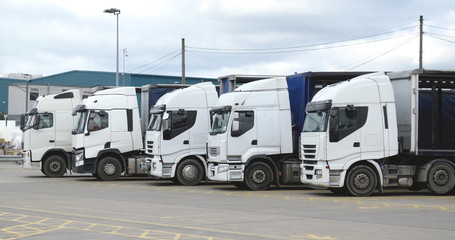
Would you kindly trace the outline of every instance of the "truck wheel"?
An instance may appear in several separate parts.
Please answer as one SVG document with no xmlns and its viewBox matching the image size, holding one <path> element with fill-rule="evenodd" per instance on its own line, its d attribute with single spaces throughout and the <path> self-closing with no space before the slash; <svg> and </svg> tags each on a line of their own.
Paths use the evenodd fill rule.
<svg viewBox="0 0 455 240">
<path fill-rule="evenodd" d="M 42 171 L 46 176 L 51 177 L 59 177 L 63 176 L 66 171 L 66 164 L 65 160 L 61 157 L 57 155 L 53 155 L 46 158 L 43 163 L 42 170 Z"/>
<path fill-rule="evenodd" d="M 441 163 L 436 163 L 432 165 L 428 173 L 428 178 L 427 185 L 430 191 L 436 194 L 442 195 L 450 193 L 454 189 L 455 183 L 455 172 L 452 166 L 443 162 L 439 162 Z"/>
<path fill-rule="evenodd" d="M 197 185 L 202 179 L 204 174 L 203 169 L 203 167 L 200 162 L 194 159 L 186 159 L 178 165 L 176 174 L 175 179 L 179 184 L 188 186 Z"/>
<path fill-rule="evenodd" d="M 369 166 L 363 165 L 358 165 L 348 171 L 346 181 L 346 186 L 348 191 L 351 195 L 358 196 L 368 196 L 372 194 L 376 188 L 377 182 L 376 176 L 373 170 Z"/>
<path fill-rule="evenodd" d="M 121 174 L 122 170 L 122 168 L 120 163 L 117 158 L 111 157 L 104 157 L 99 161 L 96 172 L 97 178 L 104 181 L 113 181 L 118 179 Z"/>
<path fill-rule="evenodd" d="M 273 179 L 272 172 L 271 168 L 266 164 L 261 162 L 257 162 L 252 164 L 247 168 L 245 178 L 245 185 L 251 190 L 266 190 L 271 184 Z"/>
</svg>

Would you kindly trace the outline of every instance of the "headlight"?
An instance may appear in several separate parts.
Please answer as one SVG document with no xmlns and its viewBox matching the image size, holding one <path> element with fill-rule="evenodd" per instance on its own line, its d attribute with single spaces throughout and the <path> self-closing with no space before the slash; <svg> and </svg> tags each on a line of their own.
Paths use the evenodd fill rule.
<svg viewBox="0 0 455 240">
<path fill-rule="evenodd" d="M 76 153 L 75 157 L 76 161 L 79 161 L 83 159 L 84 153 L 82 152 L 78 152 L 80 153 Z"/>
<path fill-rule="evenodd" d="M 323 173 L 322 169 L 316 169 L 315 171 L 315 175 L 316 179 L 321 179 L 323 175 Z"/>
<path fill-rule="evenodd" d="M 218 173 L 222 173 L 228 171 L 229 167 L 228 169 L 228 165 L 220 165 L 218 168 Z"/>
</svg>

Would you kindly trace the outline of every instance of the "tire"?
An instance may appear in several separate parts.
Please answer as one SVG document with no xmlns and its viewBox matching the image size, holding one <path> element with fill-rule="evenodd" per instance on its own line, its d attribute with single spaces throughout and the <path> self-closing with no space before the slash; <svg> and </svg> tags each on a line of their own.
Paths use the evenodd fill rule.
<svg viewBox="0 0 455 240">
<path fill-rule="evenodd" d="M 199 183 L 202 179 L 204 175 L 204 169 L 200 162 L 194 159 L 186 159 L 179 163 L 176 170 L 175 178 L 174 178 L 177 182 L 179 184 L 187 186 L 191 186 L 199 184 Z"/>
<path fill-rule="evenodd" d="M 378 182 L 376 176 L 375 172 L 368 166 L 364 165 L 358 165 L 349 170 L 348 171 L 345 185 L 348 193 L 354 196 L 367 196 L 371 195 L 374 191 Z"/>
<path fill-rule="evenodd" d="M 244 182 L 247 188 L 251 190 L 266 190 L 271 184 L 273 180 L 273 173 L 271 169 L 267 164 L 261 162 L 257 162 L 252 164 L 246 169 L 245 181 Z"/>
<path fill-rule="evenodd" d="M 443 195 L 451 193 L 454 189 L 455 183 L 455 173 L 454 168 L 449 164 L 444 162 L 440 162 L 432 165 L 429 170 L 427 180 L 427 185 L 428 189 L 434 193 L 439 195 Z"/>
<path fill-rule="evenodd" d="M 52 155 L 48 157 L 43 161 L 42 171 L 46 176 L 51 177 L 60 177 L 64 175 L 66 171 L 67 165 L 65 161 L 61 156 L 56 155 Z"/>
<path fill-rule="evenodd" d="M 120 176 L 122 171 L 122 167 L 118 159 L 117 158 L 108 156 L 101 159 L 98 163 L 95 175 L 96 174 L 100 180 L 107 181 L 113 181 L 117 180 Z"/>
</svg>

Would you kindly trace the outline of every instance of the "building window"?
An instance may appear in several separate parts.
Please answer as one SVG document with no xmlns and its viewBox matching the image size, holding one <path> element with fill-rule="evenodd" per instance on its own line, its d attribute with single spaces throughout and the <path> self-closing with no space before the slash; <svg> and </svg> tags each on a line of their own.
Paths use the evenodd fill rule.
<svg viewBox="0 0 455 240">
<path fill-rule="evenodd" d="M 37 88 L 31 88 L 30 91 L 29 96 L 29 100 L 31 101 L 35 101 L 39 96 L 39 89 Z"/>
</svg>

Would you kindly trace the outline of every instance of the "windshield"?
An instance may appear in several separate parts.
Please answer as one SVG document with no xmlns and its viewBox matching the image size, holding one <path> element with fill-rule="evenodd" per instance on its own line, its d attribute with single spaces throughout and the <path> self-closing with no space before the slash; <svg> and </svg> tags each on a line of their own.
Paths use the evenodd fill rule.
<svg viewBox="0 0 455 240">
<path fill-rule="evenodd" d="M 73 131 L 74 134 L 79 134 L 84 133 L 84 130 L 87 117 L 88 113 L 88 111 L 80 111 L 76 113 L 77 125 Z"/>
<path fill-rule="evenodd" d="M 152 114 L 150 122 L 148 129 L 150 131 L 159 131 L 161 130 L 162 114 Z"/>
<path fill-rule="evenodd" d="M 308 112 L 306 116 L 303 128 L 303 132 L 325 132 L 327 127 L 327 111 L 317 111 L 313 112 Z"/>
<path fill-rule="evenodd" d="M 228 111 L 218 111 L 214 112 L 211 112 L 211 127 L 210 134 L 213 135 L 222 133 L 226 132 L 228 123 L 229 121 L 230 113 L 232 112 Z"/>
</svg>

